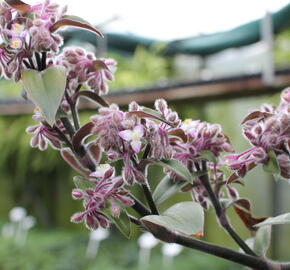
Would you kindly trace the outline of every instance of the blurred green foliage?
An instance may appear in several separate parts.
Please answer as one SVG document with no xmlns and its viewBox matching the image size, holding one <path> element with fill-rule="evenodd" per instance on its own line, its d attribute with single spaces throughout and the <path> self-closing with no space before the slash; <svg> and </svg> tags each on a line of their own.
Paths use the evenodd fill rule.
<svg viewBox="0 0 290 270">
<path fill-rule="evenodd" d="M 19 247 L 15 245 L 11 239 L 0 238 L 1 243 L 0 248 L 0 270 L 91 270 L 95 269 L 106 270 L 138 270 L 138 247 L 136 241 L 128 241 L 120 236 L 115 235 L 102 242 L 101 242 L 97 258 L 91 259 L 86 258 L 85 254 L 89 236 L 88 232 L 79 233 L 68 231 L 53 230 L 55 231 L 34 230 L 28 234 L 28 241 L 25 247 Z M 173 260 L 172 269 L 192 270 L 205 269 L 227 270 L 234 269 L 242 269 L 239 265 L 231 263 L 213 256 L 201 253 L 193 250 L 186 249 Z M 162 269 L 163 260 L 159 243 L 159 245 L 153 249 L 150 264 L 147 268 L 143 268 L 144 270 L 155 269 Z M 169 270 L 167 266 L 163 268 Z"/>
<path fill-rule="evenodd" d="M 165 80 L 169 78 L 172 72 L 171 66 L 171 62 L 170 58 L 165 58 L 159 55 L 158 54 L 158 47 L 154 47 L 149 50 L 142 47 L 138 47 L 134 53 L 133 57 L 129 57 L 123 56 L 119 54 L 114 54 L 108 55 L 117 61 L 118 65 L 117 71 L 115 74 L 115 79 L 110 85 L 112 91 L 123 89 L 126 90 L 131 90 L 142 87 L 150 86 L 162 83 Z"/>
<path fill-rule="evenodd" d="M 276 36 L 274 44 L 274 56 L 276 65 L 278 65 L 279 67 L 288 66 L 289 68 L 290 64 L 290 29 L 285 29 L 285 30 Z"/>
</svg>

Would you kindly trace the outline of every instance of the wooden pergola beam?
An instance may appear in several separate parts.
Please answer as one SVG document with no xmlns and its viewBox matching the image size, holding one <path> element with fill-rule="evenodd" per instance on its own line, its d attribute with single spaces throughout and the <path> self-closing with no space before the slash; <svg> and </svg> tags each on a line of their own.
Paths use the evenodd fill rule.
<svg viewBox="0 0 290 270">
<path fill-rule="evenodd" d="M 170 102 L 199 102 L 220 99 L 235 98 L 279 92 L 284 88 L 290 85 L 290 69 L 275 72 L 275 85 L 271 86 L 265 85 L 260 74 L 234 77 L 208 81 L 191 82 L 160 87 L 141 89 L 134 91 L 121 91 L 109 94 L 105 98 L 110 103 L 116 103 L 122 106 L 129 104 L 130 102 L 134 100 L 140 104 L 152 104 L 157 98 L 163 98 Z M 14 115 L 31 113 L 33 110 L 33 106 L 31 103 L 19 100 L 9 100 L 0 102 L 0 114 L 5 115 Z M 97 109 L 96 104 L 87 100 L 82 100 L 80 104 L 80 109 Z"/>
</svg>

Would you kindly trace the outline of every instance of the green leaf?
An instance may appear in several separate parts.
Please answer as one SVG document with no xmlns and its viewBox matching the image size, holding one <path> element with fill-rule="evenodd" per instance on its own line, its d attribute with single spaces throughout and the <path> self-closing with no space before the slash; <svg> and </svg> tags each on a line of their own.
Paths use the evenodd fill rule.
<svg viewBox="0 0 290 270">
<path fill-rule="evenodd" d="M 156 111 L 145 107 L 146 108 L 142 108 L 142 110 L 138 111 L 132 111 L 128 112 L 128 114 L 137 116 L 138 117 L 145 118 L 149 118 L 157 120 L 165 123 L 170 126 L 172 126 L 172 123 L 168 122 L 163 115 Z"/>
<path fill-rule="evenodd" d="M 254 119 L 261 118 L 265 118 L 273 116 L 273 114 L 265 112 L 255 111 L 253 112 L 252 112 L 244 118 L 241 124 L 243 124 L 248 121 Z"/>
<path fill-rule="evenodd" d="M 101 106 L 108 107 L 109 105 L 104 99 L 97 94 L 91 91 L 87 90 L 82 90 L 84 91 L 78 91 L 78 92 L 74 94 L 73 98 L 76 100 L 79 97 L 85 97 L 101 105 Z"/>
<path fill-rule="evenodd" d="M 71 26 L 81 28 L 93 32 L 102 37 L 103 37 L 103 34 L 97 29 L 88 22 L 85 20 L 77 16 L 67 15 L 65 16 L 64 16 L 50 27 L 50 31 L 53 32 L 54 32 L 60 28 L 66 26 Z"/>
<path fill-rule="evenodd" d="M 205 150 L 200 152 L 200 156 L 206 159 L 210 162 L 215 163 L 217 163 L 216 157 L 215 156 L 212 152 L 208 150 Z"/>
<path fill-rule="evenodd" d="M 73 179 L 73 181 L 76 187 L 80 189 L 86 191 L 84 190 L 91 189 L 95 189 L 95 184 L 91 182 L 87 179 L 85 177 L 79 176 L 74 176 Z"/>
<path fill-rule="evenodd" d="M 155 160 L 153 161 L 154 163 L 155 164 L 174 171 L 177 174 L 186 180 L 191 183 L 193 178 L 189 170 L 179 161 L 174 159 L 170 159 L 170 160 L 155 161 Z"/>
<path fill-rule="evenodd" d="M 254 239 L 254 243 L 253 248 L 254 250 L 258 255 L 265 256 L 270 246 L 271 240 L 271 226 L 269 225 L 261 227 L 259 230 L 258 230 Z"/>
<path fill-rule="evenodd" d="M 66 80 L 66 69 L 62 66 L 53 66 L 41 72 L 34 70 L 24 70 L 22 73 L 22 81 L 25 88 L 29 97 L 33 102 L 37 106 L 41 109 L 42 113 L 46 120 L 50 125 L 54 125 L 56 115 L 63 95 L 65 90 Z"/>
<path fill-rule="evenodd" d="M 89 122 L 84 125 L 76 132 L 72 138 L 72 144 L 75 151 L 75 152 L 81 156 L 83 156 L 85 155 L 85 151 L 83 147 L 82 143 L 87 137 L 91 135 L 92 130 L 94 126 L 95 125 L 91 122 Z"/>
<path fill-rule="evenodd" d="M 188 138 L 184 131 L 185 130 L 183 130 L 179 128 L 171 130 L 168 132 L 168 136 L 169 135 L 173 136 L 178 137 L 185 143 L 187 142 Z"/>
<path fill-rule="evenodd" d="M 130 239 L 131 235 L 131 223 L 127 213 L 124 209 L 121 210 L 120 215 L 121 216 L 117 217 L 112 216 L 112 215 L 109 208 L 106 209 L 102 211 L 106 214 L 106 215 L 116 226 L 119 231 L 128 239 Z"/>
<path fill-rule="evenodd" d="M 259 223 L 255 225 L 255 227 L 259 227 L 269 225 L 275 225 L 290 224 L 290 213 L 286 213 L 275 217 L 272 217 L 268 218 L 262 222 Z"/>
<path fill-rule="evenodd" d="M 179 181 L 175 182 L 167 176 L 165 176 L 159 183 L 154 191 L 153 196 L 153 198 L 156 204 L 159 204 L 163 202 L 170 197 L 187 185 L 188 185 L 188 182 Z"/>
<path fill-rule="evenodd" d="M 263 166 L 264 171 L 271 173 L 275 175 L 276 174 L 280 174 L 280 169 L 276 156 L 275 152 L 272 150 L 271 149 L 268 153 L 269 159 L 267 163 Z"/>
<path fill-rule="evenodd" d="M 100 70 L 104 69 L 110 71 L 110 70 L 106 64 L 105 65 L 104 61 L 100 60 L 95 60 L 94 62 L 93 60 L 93 65 L 95 69 Z"/>
<path fill-rule="evenodd" d="M 174 205 L 168 209 L 161 215 L 151 215 L 143 217 L 141 221 L 148 230 L 154 234 L 162 233 L 162 231 L 164 228 L 168 230 L 174 230 L 186 235 L 193 236 L 199 236 L 203 235 L 204 219 L 204 212 L 202 207 L 197 203 L 187 201 L 189 202 L 184 202 L 178 203 Z"/>
</svg>

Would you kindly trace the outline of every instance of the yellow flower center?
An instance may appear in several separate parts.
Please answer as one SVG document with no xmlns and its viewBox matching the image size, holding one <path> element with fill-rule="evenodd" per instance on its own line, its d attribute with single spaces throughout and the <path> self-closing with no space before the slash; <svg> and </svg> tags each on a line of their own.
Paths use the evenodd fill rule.
<svg viewBox="0 0 290 270">
<path fill-rule="evenodd" d="M 185 119 L 184 122 L 184 124 L 190 124 L 192 121 L 192 119 Z"/>
<path fill-rule="evenodd" d="M 134 132 L 132 135 L 132 139 L 135 140 L 140 138 L 140 135 L 139 134 Z"/>
<path fill-rule="evenodd" d="M 107 169 L 111 166 L 108 164 L 101 164 L 98 166 L 102 169 Z"/>
<path fill-rule="evenodd" d="M 22 26 L 19 24 L 14 24 L 12 28 L 13 31 L 18 31 L 22 29 Z"/>
<path fill-rule="evenodd" d="M 11 42 L 11 46 L 12 48 L 16 48 L 16 49 L 21 47 L 22 41 L 17 39 L 18 40 L 14 40 Z"/>
</svg>

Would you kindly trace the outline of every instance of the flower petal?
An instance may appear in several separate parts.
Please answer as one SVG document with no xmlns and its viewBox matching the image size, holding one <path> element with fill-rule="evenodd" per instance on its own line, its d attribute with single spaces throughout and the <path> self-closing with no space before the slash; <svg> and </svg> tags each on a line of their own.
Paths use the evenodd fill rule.
<svg viewBox="0 0 290 270">
<path fill-rule="evenodd" d="M 132 136 L 133 132 L 130 130 L 125 130 L 118 133 L 118 135 L 123 139 L 126 141 L 130 141 L 132 140 Z"/>
<path fill-rule="evenodd" d="M 139 140 L 132 140 L 131 143 L 132 149 L 135 150 L 133 151 L 137 153 L 140 152 L 141 148 L 141 141 Z"/>
<path fill-rule="evenodd" d="M 134 127 L 134 133 L 136 133 L 141 137 L 145 136 L 144 135 L 144 126 L 142 125 L 138 125 Z"/>
</svg>

